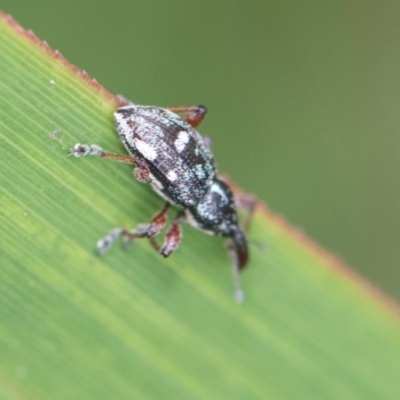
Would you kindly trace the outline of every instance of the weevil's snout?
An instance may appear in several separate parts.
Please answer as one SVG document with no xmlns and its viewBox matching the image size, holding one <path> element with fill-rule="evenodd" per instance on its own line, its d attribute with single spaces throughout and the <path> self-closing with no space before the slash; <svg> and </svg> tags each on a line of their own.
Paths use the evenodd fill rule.
<svg viewBox="0 0 400 400">
<path fill-rule="evenodd" d="M 238 272 L 239 271 L 241 270 L 247 265 L 249 257 L 248 251 L 247 240 L 242 230 L 239 229 L 234 232 L 233 238 L 234 250 L 236 254 Z"/>
</svg>

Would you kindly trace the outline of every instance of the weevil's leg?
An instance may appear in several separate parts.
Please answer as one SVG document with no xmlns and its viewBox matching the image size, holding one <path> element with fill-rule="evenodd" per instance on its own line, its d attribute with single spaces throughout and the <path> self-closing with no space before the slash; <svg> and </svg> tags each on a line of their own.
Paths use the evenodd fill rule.
<svg viewBox="0 0 400 400">
<path fill-rule="evenodd" d="M 150 243 L 154 250 L 158 253 L 160 252 L 160 250 L 161 246 L 160 246 L 157 241 L 154 237 L 150 237 L 152 238 L 149 238 Z"/>
<path fill-rule="evenodd" d="M 150 224 L 145 224 L 139 225 L 137 229 L 133 230 L 124 230 L 123 235 L 125 240 L 133 240 L 137 238 L 151 238 L 155 236 L 160 233 L 165 226 L 167 221 L 168 213 L 170 205 L 167 201 L 162 210 L 155 215 L 151 220 Z"/>
<path fill-rule="evenodd" d="M 146 163 L 143 159 L 137 158 L 136 161 L 136 166 L 133 170 L 133 172 L 134 178 L 140 182 L 144 183 L 149 182 L 150 178 L 150 171 Z"/>
<path fill-rule="evenodd" d="M 101 239 L 97 243 L 97 249 L 99 254 L 101 254 L 108 250 L 116 240 L 120 237 L 124 239 L 125 248 L 129 247 L 135 239 L 142 238 L 151 238 L 161 232 L 165 225 L 167 221 L 168 211 L 170 207 L 170 203 L 165 203 L 164 208 L 152 218 L 150 224 L 143 224 L 139 225 L 136 229 L 131 230 L 119 228 L 113 229 L 105 238 Z"/>
<path fill-rule="evenodd" d="M 184 217 L 184 213 L 180 212 L 176 218 L 167 231 L 164 240 L 162 247 L 158 244 L 154 237 L 150 239 L 151 244 L 155 250 L 165 257 L 167 257 L 178 248 L 180 243 L 182 239 L 182 234 L 181 223 Z"/>
<path fill-rule="evenodd" d="M 184 216 L 184 212 L 180 212 L 175 220 L 171 225 L 168 230 L 165 236 L 163 244 L 159 251 L 164 257 L 168 257 L 171 253 L 177 249 L 182 239 L 182 232 L 181 223 Z"/>
<path fill-rule="evenodd" d="M 250 227 L 252 218 L 257 204 L 257 198 L 253 195 L 245 193 L 238 193 L 234 195 L 235 199 L 235 204 L 238 209 L 245 209 L 247 212 L 244 221 L 241 225 L 244 232 L 248 231 Z M 250 244 L 254 245 L 264 252 L 267 250 L 267 246 L 264 243 L 253 238 L 247 238 L 247 240 Z"/>
<path fill-rule="evenodd" d="M 192 106 L 172 107 L 166 108 L 169 110 L 175 113 L 184 114 L 184 120 L 193 127 L 197 126 L 201 123 L 207 112 L 207 110 L 205 106 L 200 105 L 198 106 Z"/>
<path fill-rule="evenodd" d="M 232 261 L 232 270 L 234 286 L 234 296 L 235 302 L 239 304 L 243 303 L 244 299 L 244 294 L 240 284 L 239 271 L 240 273 L 240 266 L 238 254 L 236 250 L 235 246 L 233 242 L 229 241 L 226 246 L 229 254 L 230 254 Z"/>
<path fill-rule="evenodd" d="M 96 145 L 90 145 L 77 143 L 73 149 L 69 149 L 68 153 L 77 157 L 81 157 L 89 155 L 101 156 L 100 157 L 114 160 L 127 163 L 133 164 L 137 163 L 133 157 L 124 155 L 117 154 L 104 151 L 102 148 Z"/>
<path fill-rule="evenodd" d="M 249 230 L 253 214 L 254 214 L 255 209 L 257 202 L 257 200 L 255 196 L 250 194 L 244 193 L 236 193 L 234 196 L 235 204 L 238 209 L 244 209 L 248 212 L 242 224 L 242 228 L 245 233 Z"/>
<path fill-rule="evenodd" d="M 105 237 L 99 240 L 98 241 L 96 245 L 98 255 L 99 254 L 100 255 L 109 250 L 117 239 L 123 234 L 124 229 L 120 228 L 116 228 L 112 230 L 111 230 L 109 234 Z"/>
</svg>

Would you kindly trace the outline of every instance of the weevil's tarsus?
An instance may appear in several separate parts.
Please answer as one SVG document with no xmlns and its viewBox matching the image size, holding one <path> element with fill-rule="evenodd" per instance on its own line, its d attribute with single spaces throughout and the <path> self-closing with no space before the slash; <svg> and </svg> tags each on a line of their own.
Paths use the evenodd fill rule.
<svg viewBox="0 0 400 400">
<path fill-rule="evenodd" d="M 111 230 L 109 234 L 103 238 L 99 240 L 98 241 L 96 245 L 97 249 L 97 253 L 100 255 L 104 253 L 110 249 L 117 239 L 121 236 L 123 232 L 123 228 L 116 228 L 112 230 Z"/>
<path fill-rule="evenodd" d="M 96 145 L 92 145 L 77 143 L 74 147 L 73 149 L 69 149 L 68 153 L 76 157 L 81 157 L 89 155 L 95 155 L 99 156 L 103 152 L 102 148 Z"/>
</svg>

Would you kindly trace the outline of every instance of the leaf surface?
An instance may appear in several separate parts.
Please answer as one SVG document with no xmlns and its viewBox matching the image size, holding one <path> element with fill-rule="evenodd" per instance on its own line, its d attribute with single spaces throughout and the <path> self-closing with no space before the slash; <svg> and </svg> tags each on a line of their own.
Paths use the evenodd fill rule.
<svg viewBox="0 0 400 400">
<path fill-rule="evenodd" d="M 67 150 L 77 142 L 94 143 L 110 151 L 124 153 L 113 126 L 113 114 L 119 100 L 2 14 L 0 21 L 0 275 L 0 399 L 9 399 L 278 399 L 399 399 L 400 353 L 400 327 L 397 308 L 301 234 L 259 205 L 249 236 L 268 245 L 267 253 L 252 246 L 250 265 L 241 276 L 246 299 L 241 307 L 234 303 L 229 259 L 220 240 L 185 227 L 183 244 L 167 261 L 153 251 L 147 241 L 137 241 L 129 251 L 122 251 L 118 245 L 101 257 L 95 256 L 95 242 L 115 226 L 131 227 L 149 220 L 163 203 L 148 187 L 132 180 L 131 166 L 94 158 L 76 159 L 67 155 Z"/>
</svg>

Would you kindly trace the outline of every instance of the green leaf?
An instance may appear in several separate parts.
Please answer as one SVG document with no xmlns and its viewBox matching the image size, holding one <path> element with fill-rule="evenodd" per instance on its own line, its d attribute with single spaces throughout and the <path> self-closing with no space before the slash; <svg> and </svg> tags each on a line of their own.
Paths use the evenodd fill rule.
<svg viewBox="0 0 400 400">
<path fill-rule="evenodd" d="M 128 252 L 116 246 L 101 258 L 94 254 L 95 242 L 115 226 L 131 227 L 148 220 L 162 206 L 162 200 L 147 187 L 133 180 L 130 166 L 92 157 L 77 159 L 67 156 L 67 150 L 77 142 L 97 144 L 110 151 L 125 153 L 113 127 L 113 113 L 119 101 L 81 72 L 3 15 L 0 19 L 0 319 L 0 399 L 342 399 L 397 399 L 400 395 L 400 327 L 397 308 L 301 234 L 259 205 L 249 236 L 268 245 L 268 252 L 251 247 L 251 263 L 241 276 L 246 299 L 243 305 L 234 304 L 230 264 L 222 241 L 185 227 L 183 245 L 166 261 L 153 251 L 146 240 L 138 241 Z"/>
</svg>

